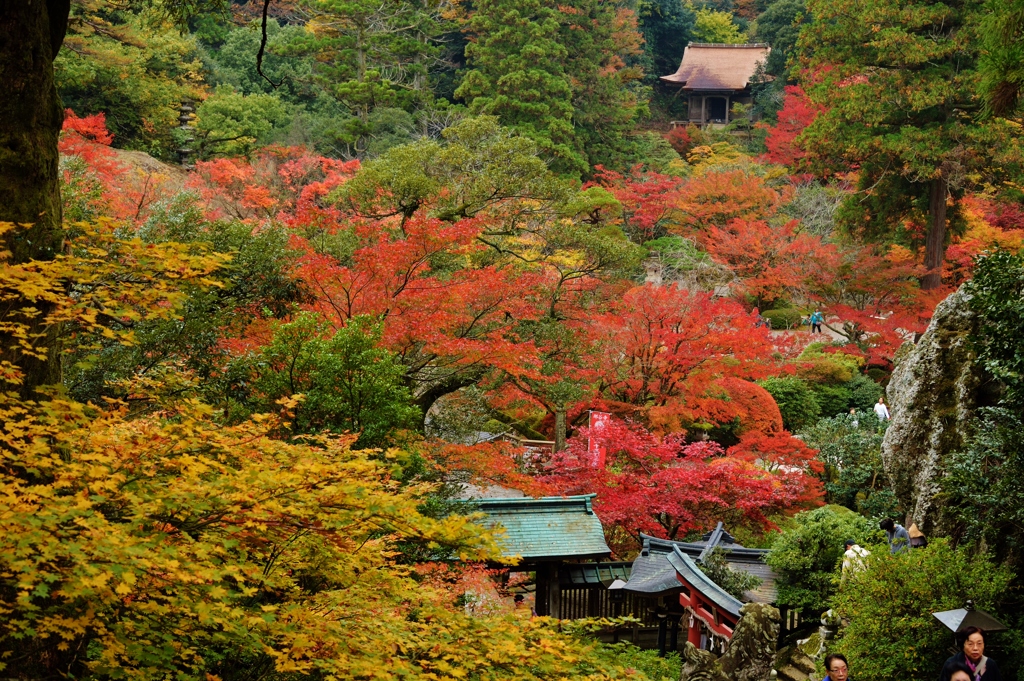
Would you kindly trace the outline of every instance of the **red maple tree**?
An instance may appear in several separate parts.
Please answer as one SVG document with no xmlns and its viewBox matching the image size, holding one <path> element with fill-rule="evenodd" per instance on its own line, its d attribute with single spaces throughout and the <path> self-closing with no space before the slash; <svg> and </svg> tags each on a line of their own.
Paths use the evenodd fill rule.
<svg viewBox="0 0 1024 681">
<path fill-rule="evenodd" d="M 610 544 L 618 556 L 625 557 L 639 547 L 639 533 L 680 540 L 689 533 L 710 528 L 718 521 L 756 531 L 765 531 L 773 527 L 773 517 L 793 508 L 799 500 L 803 506 L 816 505 L 805 491 L 817 488 L 818 482 L 806 473 L 780 467 L 773 470 L 751 460 L 747 450 L 738 450 L 739 456 L 729 453 L 716 443 L 708 441 L 686 444 L 677 436 L 657 436 L 637 424 L 614 419 L 597 434 L 584 427 L 570 441 L 566 450 L 554 455 L 542 480 L 564 494 L 596 492 L 595 509 L 605 527 Z M 589 438 L 598 438 L 606 453 L 606 466 L 596 467 L 589 453 Z M 796 461 L 787 450 L 776 457 Z M 770 449 L 764 455 L 772 458 L 776 450 Z"/>
<path fill-rule="evenodd" d="M 768 128 L 765 143 L 768 149 L 766 159 L 770 162 L 796 169 L 808 155 L 808 151 L 800 144 L 799 136 L 810 124 L 822 109 L 815 105 L 800 86 L 790 85 L 784 88 L 783 108 L 779 111 L 776 124 L 772 126 L 761 126 Z"/>
</svg>

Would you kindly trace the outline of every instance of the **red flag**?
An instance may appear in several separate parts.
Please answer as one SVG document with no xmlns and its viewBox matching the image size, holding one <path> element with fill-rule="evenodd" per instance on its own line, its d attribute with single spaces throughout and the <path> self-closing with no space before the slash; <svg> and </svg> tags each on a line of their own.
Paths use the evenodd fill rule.
<svg viewBox="0 0 1024 681">
<path fill-rule="evenodd" d="M 604 412 L 590 411 L 589 416 L 589 425 L 588 448 L 589 458 L 592 466 L 598 468 L 604 468 L 606 457 L 606 449 L 604 441 L 604 432 L 609 424 L 612 415 Z"/>
</svg>

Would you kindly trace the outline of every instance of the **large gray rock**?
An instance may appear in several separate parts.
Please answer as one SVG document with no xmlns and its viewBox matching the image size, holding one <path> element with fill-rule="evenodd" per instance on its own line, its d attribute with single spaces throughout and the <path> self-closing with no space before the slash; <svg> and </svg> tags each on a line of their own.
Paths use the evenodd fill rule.
<svg viewBox="0 0 1024 681">
<path fill-rule="evenodd" d="M 980 406 L 994 404 L 993 386 L 986 382 L 983 372 L 976 366 L 970 336 L 977 329 L 977 320 L 969 306 L 970 295 L 962 287 L 939 304 L 927 329 L 915 346 L 902 348 L 887 390 L 891 421 L 882 445 L 883 465 L 899 502 L 907 511 L 906 525 L 916 522 L 925 535 L 946 534 L 950 528 L 937 497 L 944 466 L 950 454 L 963 446 Z"/>
</svg>

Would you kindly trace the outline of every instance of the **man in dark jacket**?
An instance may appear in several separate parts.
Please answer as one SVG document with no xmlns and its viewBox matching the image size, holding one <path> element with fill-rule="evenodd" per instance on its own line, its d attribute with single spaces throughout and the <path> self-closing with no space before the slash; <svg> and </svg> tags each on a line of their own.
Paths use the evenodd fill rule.
<svg viewBox="0 0 1024 681">
<path fill-rule="evenodd" d="M 971 671 L 975 681 L 1001 681 L 1000 671 L 995 661 L 984 655 L 985 642 L 983 630 L 977 627 L 971 626 L 957 633 L 957 641 L 962 650 L 947 660 L 941 672 L 939 681 L 950 681 L 953 666 L 958 663 L 966 665 Z"/>
</svg>

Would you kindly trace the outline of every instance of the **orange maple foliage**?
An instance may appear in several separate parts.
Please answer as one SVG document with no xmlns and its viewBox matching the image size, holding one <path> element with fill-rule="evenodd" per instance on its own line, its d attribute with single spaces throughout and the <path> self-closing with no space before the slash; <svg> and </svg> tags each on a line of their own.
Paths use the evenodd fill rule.
<svg viewBox="0 0 1024 681">
<path fill-rule="evenodd" d="M 601 392 L 611 399 L 643 407 L 650 422 L 663 432 L 681 432 L 691 424 L 709 419 L 716 423 L 735 418 L 735 411 L 723 408 L 723 401 L 708 388 L 721 377 L 753 378 L 767 371 L 763 359 L 771 355 L 771 343 L 766 329 L 755 327 L 754 318 L 734 301 L 672 287 L 647 284 L 627 291 L 600 320 L 597 330 L 599 344 L 608 350 L 599 354 Z"/>
<path fill-rule="evenodd" d="M 673 230 L 689 234 L 691 229 L 706 229 L 713 226 L 725 226 L 733 219 L 756 220 L 766 219 L 775 214 L 792 192 L 788 187 L 778 190 L 768 185 L 765 179 L 742 170 L 729 170 L 708 172 L 691 179 L 681 187 L 677 205 L 680 215 L 681 226 Z"/>
<path fill-rule="evenodd" d="M 711 225 L 697 236 L 700 242 L 716 261 L 728 266 L 738 278 L 737 289 L 752 298 L 757 307 L 764 309 L 802 287 L 808 275 L 807 264 L 812 254 L 826 249 L 820 238 L 800 231 L 798 221 L 792 220 L 778 227 L 774 227 L 764 220 L 746 220 L 737 218 L 730 220 L 726 226 Z"/>
<path fill-rule="evenodd" d="M 128 221 L 138 224 L 145 220 L 153 203 L 168 196 L 172 191 L 174 169 L 169 168 L 165 171 L 155 171 L 132 166 L 122 161 L 117 152 L 111 147 L 114 137 L 106 128 L 105 115 L 101 113 L 83 117 L 76 116 L 71 109 L 67 109 L 58 148 L 63 157 L 78 157 L 85 162 L 92 177 L 99 185 L 97 195 L 89 202 L 98 216 Z M 62 180 L 66 186 L 72 182 L 73 168 L 66 168 Z"/>
</svg>

